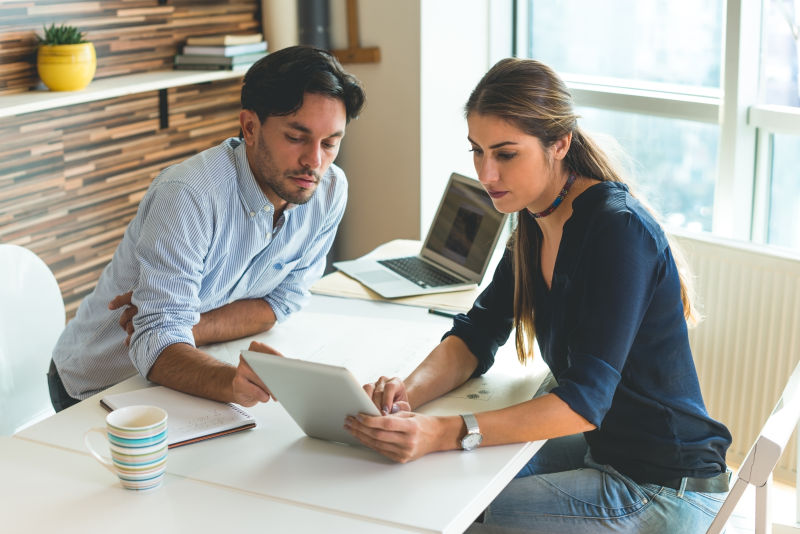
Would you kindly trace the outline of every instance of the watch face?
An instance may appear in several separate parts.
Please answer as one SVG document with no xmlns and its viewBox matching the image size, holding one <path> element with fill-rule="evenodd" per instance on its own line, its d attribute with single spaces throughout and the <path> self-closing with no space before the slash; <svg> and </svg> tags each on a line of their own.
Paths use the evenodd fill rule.
<svg viewBox="0 0 800 534">
<path fill-rule="evenodd" d="M 462 448 L 465 450 L 472 450 L 476 448 L 481 444 L 482 440 L 482 435 L 478 433 L 470 433 L 465 436 L 462 440 Z"/>
</svg>

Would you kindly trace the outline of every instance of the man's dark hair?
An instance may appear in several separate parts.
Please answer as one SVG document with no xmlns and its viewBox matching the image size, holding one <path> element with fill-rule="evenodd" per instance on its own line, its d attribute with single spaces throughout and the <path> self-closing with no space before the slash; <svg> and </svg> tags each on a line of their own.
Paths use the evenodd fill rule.
<svg viewBox="0 0 800 534">
<path fill-rule="evenodd" d="M 365 94 L 359 81 L 353 76 L 345 71 L 334 56 L 325 50 L 307 46 L 292 46 L 270 53 L 256 62 L 245 75 L 241 94 L 241 108 L 255 112 L 262 123 L 268 116 L 284 116 L 294 113 L 302 106 L 304 93 L 318 94 L 339 99 L 345 105 L 347 121 L 357 117 L 365 101 Z"/>
</svg>

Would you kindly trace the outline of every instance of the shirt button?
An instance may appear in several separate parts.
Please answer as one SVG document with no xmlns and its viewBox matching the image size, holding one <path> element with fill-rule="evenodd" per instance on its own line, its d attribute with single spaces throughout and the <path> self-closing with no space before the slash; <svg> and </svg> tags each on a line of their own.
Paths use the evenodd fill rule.
<svg viewBox="0 0 800 534">
<path fill-rule="evenodd" d="M 264 206 L 264 211 L 268 212 L 272 209 L 268 206 Z"/>
<path fill-rule="evenodd" d="M 253 211 L 251 211 L 250 214 L 251 217 L 253 217 L 257 214 Z"/>
<path fill-rule="evenodd" d="M 282 263 L 275 263 L 274 266 L 275 269 L 278 270 L 282 269 L 283 265 Z"/>
</svg>

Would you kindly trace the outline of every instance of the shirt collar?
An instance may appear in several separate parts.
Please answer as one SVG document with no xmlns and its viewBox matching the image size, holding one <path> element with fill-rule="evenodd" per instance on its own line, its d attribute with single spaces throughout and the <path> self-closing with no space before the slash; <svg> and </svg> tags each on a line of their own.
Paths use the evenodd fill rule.
<svg viewBox="0 0 800 534">
<path fill-rule="evenodd" d="M 243 140 L 239 140 L 239 144 L 235 147 L 234 152 L 235 163 L 237 170 L 237 176 L 239 196 L 244 208 L 251 214 L 257 213 L 266 206 L 273 207 L 258 185 L 247 160 L 246 145 Z"/>
<path fill-rule="evenodd" d="M 602 181 L 591 186 L 584 191 L 574 199 L 572 204 L 574 213 L 577 210 L 582 210 L 584 206 L 592 205 L 597 199 L 607 195 L 612 191 L 617 190 L 628 192 L 629 189 L 627 185 L 621 182 L 606 181 Z"/>
</svg>

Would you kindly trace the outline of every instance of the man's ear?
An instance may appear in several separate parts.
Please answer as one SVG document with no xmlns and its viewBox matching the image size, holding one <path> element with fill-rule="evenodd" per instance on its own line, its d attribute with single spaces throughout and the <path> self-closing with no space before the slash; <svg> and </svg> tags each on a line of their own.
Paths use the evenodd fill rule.
<svg viewBox="0 0 800 534">
<path fill-rule="evenodd" d="M 251 110 L 241 110 L 239 117 L 242 134 L 244 140 L 247 145 L 252 145 L 255 143 L 256 135 L 259 130 L 260 122 L 256 113 Z"/>
<path fill-rule="evenodd" d="M 572 136 L 572 132 L 571 132 L 556 140 L 551 147 L 553 157 L 557 160 L 561 160 L 565 157 L 569 150 L 571 143 Z"/>
</svg>

